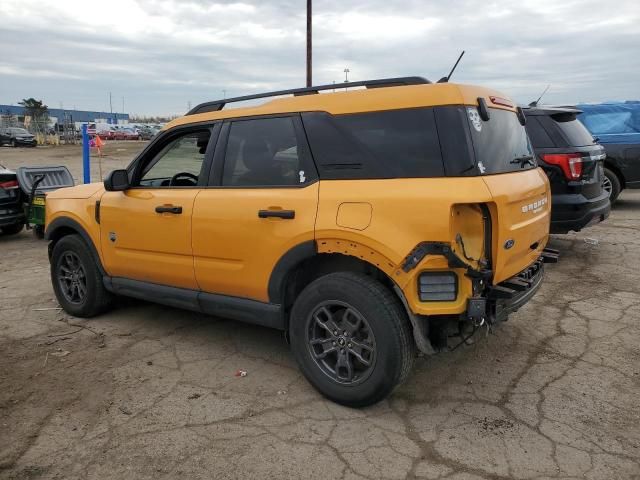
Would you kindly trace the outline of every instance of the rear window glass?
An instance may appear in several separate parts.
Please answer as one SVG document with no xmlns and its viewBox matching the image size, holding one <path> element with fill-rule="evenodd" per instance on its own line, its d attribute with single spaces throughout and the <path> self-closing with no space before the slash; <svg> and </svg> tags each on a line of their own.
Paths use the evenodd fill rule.
<svg viewBox="0 0 640 480">
<path fill-rule="evenodd" d="M 580 146 L 593 145 L 594 141 L 593 137 L 581 122 L 577 120 L 575 113 L 560 113 L 551 115 L 551 117 L 555 122 L 570 146 Z"/>
<path fill-rule="evenodd" d="M 480 117 L 476 107 L 467 107 L 468 118 L 478 170 L 482 174 L 492 174 L 518 171 L 536 167 L 533 151 L 525 129 L 520 123 L 515 113 L 511 111 L 489 108 L 490 116 L 489 121 L 483 121 Z"/>
<path fill-rule="evenodd" d="M 314 157 L 324 178 L 392 178 L 415 177 L 435 177 L 444 175 L 444 170 L 433 109 L 423 108 L 417 109 L 397 110 L 335 116 L 319 113 L 302 114 Z"/>
</svg>

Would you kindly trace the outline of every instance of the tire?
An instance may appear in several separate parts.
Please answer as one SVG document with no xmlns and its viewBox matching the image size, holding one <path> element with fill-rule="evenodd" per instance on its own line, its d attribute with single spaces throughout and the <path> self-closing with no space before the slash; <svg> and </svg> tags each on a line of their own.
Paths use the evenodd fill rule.
<svg viewBox="0 0 640 480">
<path fill-rule="evenodd" d="M 14 148 L 18 147 L 17 146 L 16 141 L 13 139 L 11 139 L 9 143 L 10 146 Z"/>
<path fill-rule="evenodd" d="M 66 312 L 77 317 L 92 317 L 105 311 L 113 305 L 113 295 L 105 289 L 102 275 L 89 248 L 79 235 L 67 235 L 58 241 L 53 248 L 51 259 L 51 278 L 54 292 L 59 303 Z"/>
<path fill-rule="evenodd" d="M 609 198 L 612 206 L 617 200 L 620 193 L 622 189 L 620 180 L 616 173 L 608 168 L 604 167 L 605 179 L 605 189 L 610 189 L 610 194 Z"/>
<path fill-rule="evenodd" d="M 17 223 L 19 224 L 8 225 L 10 226 L 5 226 L 1 228 L 3 234 L 8 235 L 14 235 L 20 233 L 23 229 L 25 224 L 21 223 Z"/>
<path fill-rule="evenodd" d="M 365 275 L 347 272 L 327 274 L 312 282 L 300 293 L 293 306 L 290 322 L 290 335 L 292 352 L 304 376 L 322 395 L 342 405 L 353 407 L 363 407 L 377 403 L 386 397 L 409 376 L 415 355 L 415 348 L 407 316 L 395 295 L 377 281 Z M 348 308 L 349 316 L 343 316 Z"/>
</svg>

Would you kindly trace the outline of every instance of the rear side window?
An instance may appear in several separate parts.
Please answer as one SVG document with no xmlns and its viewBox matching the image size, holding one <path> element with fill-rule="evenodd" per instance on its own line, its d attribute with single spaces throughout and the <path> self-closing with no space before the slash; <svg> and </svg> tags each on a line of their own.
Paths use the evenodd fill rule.
<svg viewBox="0 0 640 480">
<path fill-rule="evenodd" d="M 445 175 L 433 108 L 421 108 L 417 109 L 396 110 L 334 116 L 320 112 L 307 113 L 303 114 L 304 125 L 314 157 L 322 178 L 330 179 L 351 178 L 389 178 L 436 177 Z"/>
<path fill-rule="evenodd" d="M 526 130 L 528 134 L 532 144 L 534 148 L 552 148 L 556 146 L 553 141 L 544 128 L 541 124 L 536 116 L 527 116 Z"/>
<path fill-rule="evenodd" d="M 226 150 L 222 182 L 222 186 L 291 186 L 304 184 L 313 178 L 313 173 L 304 166 L 292 117 L 278 117 L 249 120 L 234 121 L 231 125 Z"/>
<path fill-rule="evenodd" d="M 480 174 L 494 174 L 518 171 L 536 167 L 533 151 L 525 129 L 520 123 L 514 111 L 490 108 L 490 117 L 488 121 L 481 120 L 476 107 L 468 106 L 467 110 L 469 123 L 476 159 L 476 164 Z"/>
<path fill-rule="evenodd" d="M 586 146 L 594 144 L 594 140 L 592 135 L 581 122 L 577 120 L 576 114 L 570 112 L 564 113 L 552 114 L 550 116 L 556 124 L 565 138 L 569 146 Z"/>
</svg>

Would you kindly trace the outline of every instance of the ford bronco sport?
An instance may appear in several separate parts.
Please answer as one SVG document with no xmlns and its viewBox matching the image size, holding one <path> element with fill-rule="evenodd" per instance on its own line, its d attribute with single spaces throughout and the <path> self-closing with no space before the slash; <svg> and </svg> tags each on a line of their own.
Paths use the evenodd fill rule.
<svg viewBox="0 0 640 480">
<path fill-rule="evenodd" d="M 345 84 L 359 89 L 324 94 L 335 85 L 289 90 L 203 103 L 165 127 L 125 170 L 112 171 L 102 184 L 90 184 L 59 190 L 48 195 L 46 213 L 53 287 L 60 304 L 70 314 L 89 318 L 109 308 L 115 295 L 127 296 L 285 330 L 296 360 L 307 379 L 325 396 L 344 405 L 365 406 L 383 399 L 409 374 L 416 348 L 428 355 L 445 348 L 452 329 L 463 341 L 480 326 L 495 324 L 527 302 L 541 285 L 544 261 L 557 261 L 557 252 L 545 249 L 549 230 L 550 194 L 547 176 L 537 168 L 524 126 L 525 115 L 500 93 L 479 87 L 445 83 L 432 84 L 419 76 Z M 278 96 L 262 105 L 225 109 L 228 103 Z"/>
</svg>

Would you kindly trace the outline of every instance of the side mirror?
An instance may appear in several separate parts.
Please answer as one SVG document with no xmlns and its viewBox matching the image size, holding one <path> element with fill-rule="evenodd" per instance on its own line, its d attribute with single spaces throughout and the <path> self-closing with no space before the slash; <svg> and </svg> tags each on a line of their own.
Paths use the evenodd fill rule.
<svg viewBox="0 0 640 480">
<path fill-rule="evenodd" d="M 127 170 L 123 169 L 118 169 L 110 172 L 107 176 L 104 181 L 104 187 L 106 191 L 122 191 L 127 190 L 130 186 L 129 181 L 128 174 Z"/>
</svg>

